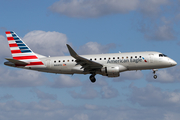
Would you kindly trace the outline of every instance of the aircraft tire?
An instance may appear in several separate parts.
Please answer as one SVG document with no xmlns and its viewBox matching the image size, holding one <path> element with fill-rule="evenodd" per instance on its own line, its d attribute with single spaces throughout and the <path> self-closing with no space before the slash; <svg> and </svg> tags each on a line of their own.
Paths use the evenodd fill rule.
<svg viewBox="0 0 180 120">
<path fill-rule="evenodd" d="M 152 76 L 155 78 L 153 79 L 157 79 L 157 75 Z"/>
<path fill-rule="evenodd" d="M 96 82 L 96 79 L 94 75 L 92 75 L 88 78 L 90 79 L 92 83 Z"/>
</svg>

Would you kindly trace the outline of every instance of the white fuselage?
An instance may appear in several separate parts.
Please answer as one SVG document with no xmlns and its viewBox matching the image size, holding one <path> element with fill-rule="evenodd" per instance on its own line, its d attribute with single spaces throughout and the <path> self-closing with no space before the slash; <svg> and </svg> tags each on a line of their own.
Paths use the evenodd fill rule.
<svg viewBox="0 0 180 120">
<path fill-rule="evenodd" d="M 118 71 L 119 72 L 134 70 L 135 70 L 156 69 L 169 67 L 173 66 L 177 64 L 175 61 L 168 57 L 164 56 L 158 56 L 163 53 L 155 52 L 131 52 L 127 53 L 123 53 L 107 54 L 84 55 L 82 55 L 80 56 L 85 58 L 104 65 L 104 66 L 115 67 L 123 67 L 123 69 Z M 44 63 L 46 67 L 40 68 L 38 66 L 34 67 L 26 67 L 26 69 L 38 70 L 38 71 L 54 73 L 65 74 L 90 74 L 90 72 L 85 72 L 81 65 L 77 65 L 74 58 L 70 56 L 63 56 L 61 57 L 51 57 L 41 58 L 40 60 Z M 102 74 L 101 71 L 96 71 L 97 74 Z"/>
</svg>

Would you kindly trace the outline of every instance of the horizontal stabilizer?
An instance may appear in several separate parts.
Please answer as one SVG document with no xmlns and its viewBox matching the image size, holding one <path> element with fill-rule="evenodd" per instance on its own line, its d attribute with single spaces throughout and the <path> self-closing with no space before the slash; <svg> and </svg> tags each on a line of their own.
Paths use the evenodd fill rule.
<svg viewBox="0 0 180 120">
<path fill-rule="evenodd" d="M 27 65 L 28 63 L 14 59 L 8 58 L 4 58 L 7 60 L 12 63 L 19 65 Z"/>
</svg>

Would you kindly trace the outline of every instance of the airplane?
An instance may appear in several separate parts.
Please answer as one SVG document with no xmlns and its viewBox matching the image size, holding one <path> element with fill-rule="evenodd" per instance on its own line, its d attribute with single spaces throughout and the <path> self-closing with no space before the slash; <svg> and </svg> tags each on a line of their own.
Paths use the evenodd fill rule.
<svg viewBox="0 0 180 120">
<path fill-rule="evenodd" d="M 134 52 L 106 54 L 83 55 L 79 55 L 74 51 L 70 45 L 66 44 L 68 49 L 71 56 L 48 57 L 38 54 L 33 52 L 14 31 L 7 31 L 6 34 L 10 49 L 11 50 L 12 58 L 5 58 L 7 61 L 3 63 L 8 66 L 26 69 L 30 70 L 34 70 L 42 72 L 61 74 L 91 74 L 89 78 L 93 84 L 96 80 L 95 75 L 98 74 L 109 77 L 119 77 L 121 72 L 136 70 L 144 70 L 151 69 L 153 70 L 154 78 L 155 79 L 157 78 L 156 71 L 161 68 L 165 68 L 174 66 L 177 64 L 174 60 L 159 52 L 155 52 L 151 51 L 147 52 Z"/>
</svg>

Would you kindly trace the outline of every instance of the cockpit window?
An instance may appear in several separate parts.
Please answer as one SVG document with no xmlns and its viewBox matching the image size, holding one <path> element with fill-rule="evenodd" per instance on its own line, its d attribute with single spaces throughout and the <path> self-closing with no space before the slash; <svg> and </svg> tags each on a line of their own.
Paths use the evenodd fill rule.
<svg viewBox="0 0 180 120">
<path fill-rule="evenodd" d="M 167 55 L 163 54 L 159 54 L 159 57 L 167 57 Z"/>
<path fill-rule="evenodd" d="M 164 57 L 167 57 L 167 55 L 163 54 Z"/>
<path fill-rule="evenodd" d="M 159 54 L 159 57 L 163 57 L 163 54 Z"/>
</svg>

